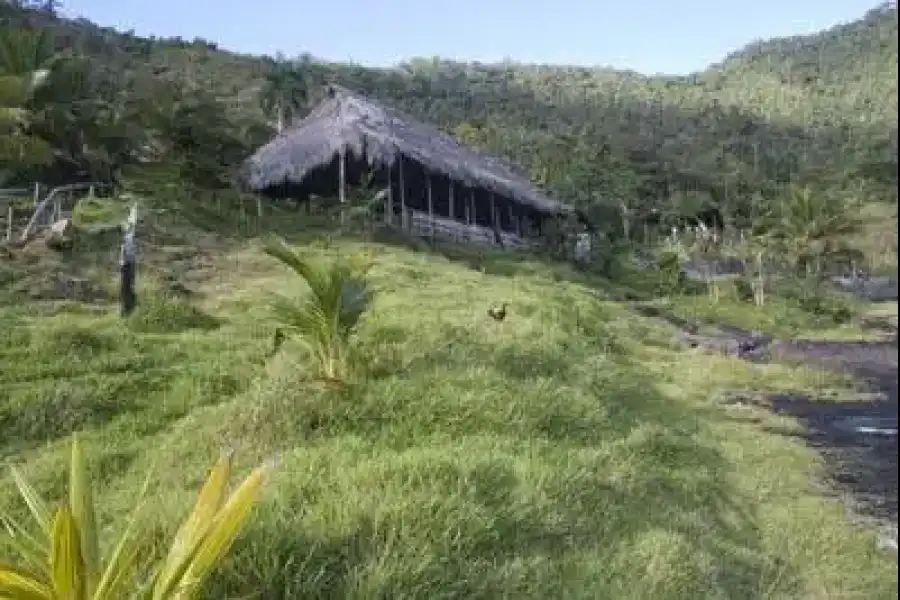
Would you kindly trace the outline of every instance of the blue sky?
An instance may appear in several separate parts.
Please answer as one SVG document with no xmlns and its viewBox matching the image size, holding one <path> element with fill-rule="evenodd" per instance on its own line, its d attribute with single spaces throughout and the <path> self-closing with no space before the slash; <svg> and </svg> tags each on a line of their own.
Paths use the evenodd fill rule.
<svg viewBox="0 0 900 600">
<path fill-rule="evenodd" d="M 754 39 L 805 33 L 857 18 L 878 4 L 878 0 L 632 0 L 457 0 L 444 3 L 409 0 L 339 0 L 333 3 L 290 0 L 217 1 L 211 0 L 64 0 L 64 13 L 143 35 L 202 37 L 228 49 L 246 53 L 295 56 L 305 52 L 324 59 L 348 60 L 367 65 L 387 66 L 414 56 L 438 56 L 455 59 L 493 62 L 508 58 L 521 62 L 611 66 L 649 73 L 681 74 L 700 70 Z"/>
</svg>

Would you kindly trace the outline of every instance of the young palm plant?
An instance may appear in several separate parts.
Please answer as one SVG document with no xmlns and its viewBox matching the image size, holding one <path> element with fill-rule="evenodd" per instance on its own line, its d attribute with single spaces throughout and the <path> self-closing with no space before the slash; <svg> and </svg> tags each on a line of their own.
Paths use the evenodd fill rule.
<svg viewBox="0 0 900 600">
<path fill-rule="evenodd" d="M 276 298 L 274 307 L 279 324 L 283 331 L 294 336 L 302 343 L 313 359 L 320 378 L 328 382 L 336 383 L 345 379 L 349 373 L 349 355 L 351 338 L 361 318 L 371 303 L 372 294 L 365 277 L 372 263 L 363 257 L 358 260 L 335 259 L 331 261 L 316 260 L 303 257 L 279 239 L 270 239 L 264 246 L 264 251 L 288 267 L 304 281 L 309 291 L 299 299 Z"/>
<path fill-rule="evenodd" d="M 228 496 L 228 483 L 231 473 L 231 456 L 225 454 L 212 470 L 199 495 L 193 511 L 181 526 L 164 560 L 158 564 L 142 564 L 136 525 L 149 482 L 148 476 L 140 495 L 140 501 L 111 552 L 104 560 L 101 556 L 93 497 L 81 444 L 75 436 L 73 440 L 69 486 L 69 499 L 53 513 L 43 499 L 17 469 L 12 469 L 13 479 L 36 524 L 36 534 L 22 523 L 6 515 L 0 515 L 0 531 L 5 530 L 10 546 L 18 554 L 17 567 L 0 562 L 0 600 L 190 600 L 199 596 L 203 585 L 213 570 L 222 560 L 247 520 L 264 482 L 267 466 L 258 467 Z"/>
</svg>

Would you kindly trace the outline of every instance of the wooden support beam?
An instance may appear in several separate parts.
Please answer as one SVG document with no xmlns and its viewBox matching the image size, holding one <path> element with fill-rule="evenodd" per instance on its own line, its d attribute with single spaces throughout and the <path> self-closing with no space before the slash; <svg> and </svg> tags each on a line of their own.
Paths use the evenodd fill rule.
<svg viewBox="0 0 900 600">
<path fill-rule="evenodd" d="M 346 199 L 346 183 L 345 160 L 345 150 L 343 145 L 339 153 L 339 199 L 341 207 L 340 210 L 340 219 L 343 224 L 344 218 L 344 206 Z"/>
<path fill-rule="evenodd" d="M 425 176 L 426 187 L 427 207 L 429 217 L 430 237 L 432 242 L 434 242 L 434 233 L 435 223 L 433 205 L 433 200 L 431 180 L 430 174 L 426 171 Z"/>
<path fill-rule="evenodd" d="M 490 224 L 494 234 L 494 242 L 502 247 L 503 243 L 499 218 L 499 213 L 497 209 L 495 195 L 491 192 L 489 194 L 490 216 Z"/>
<path fill-rule="evenodd" d="M 385 218 L 386 222 L 389 226 L 393 225 L 394 218 L 393 205 L 392 172 L 392 165 L 387 165 L 387 192 L 385 200 Z"/>
<path fill-rule="evenodd" d="M 449 216 L 451 220 L 455 221 L 454 198 L 454 183 L 452 179 L 449 179 L 448 201 L 449 207 Z M 456 230 L 454 227 L 454 238 Z"/>
<path fill-rule="evenodd" d="M 407 214 L 406 197 L 406 189 L 403 165 L 402 156 L 398 156 L 399 170 L 399 186 L 401 210 L 401 228 L 408 228 L 410 224 Z"/>
</svg>

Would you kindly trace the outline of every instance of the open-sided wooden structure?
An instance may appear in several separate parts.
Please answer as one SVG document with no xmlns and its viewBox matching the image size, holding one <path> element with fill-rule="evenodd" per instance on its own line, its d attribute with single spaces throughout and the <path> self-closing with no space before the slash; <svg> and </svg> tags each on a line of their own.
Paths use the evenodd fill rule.
<svg viewBox="0 0 900 600">
<path fill-rule="evenodd" d="M 286 130 L 260 149 L 244 163 L 238 179 L 244 189 L 269 195 L 304 198 L 309 195 L 338 196 L 344 203 L 347 186 L 358 185 L 367 178 L 384 191 L 385 219 L 393 225 L 398 221 L 408 228 L 423 222 L 431 224 L 431 232 L 454 224 L 463 228 L 489 230 L 497 241 L 523 239 L 539 233 L 545 221 L 573 212 L 570 208 L 549 198 L 505 159 L 470 148 L 435 128 L 418 122 L 410 117 L 343 88 L 332 86 L 325 100 L 302 121 Z"/>
</svg>

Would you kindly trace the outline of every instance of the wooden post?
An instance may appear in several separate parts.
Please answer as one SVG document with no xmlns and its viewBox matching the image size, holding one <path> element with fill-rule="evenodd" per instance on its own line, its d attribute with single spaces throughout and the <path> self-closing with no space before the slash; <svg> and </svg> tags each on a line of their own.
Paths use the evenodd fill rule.
<svg viewBox="0 0 900 600">
<path fill-rule="evenodd" d="M 342 145 L 339 155 L 339 190 L 340 212 L 340 220 L 342 224 L 344 220 L 344 206 L 346 199 L 346 192 L 345 187 L 346 183 L 345 160 L 345 149 Z"/>
<path fill-rule="evenodd" d="M 502 247 L 503 245 L 502 237 L 500 231 L 499 218 L 499 214 L 496 207 L 495 197 L 493 193 L 489 191 L 490 219 L 490 223 L 494 233 L 494 242 Z"/>
<path fill-rule="evenodd" d="M 408 228 L 410 224 L 407 214 L 405 181 L 402 157 L 398 155 L 399 169 L 399 186 L 401 210 L 401 228 Z"/>
<path fill-rule="evenodd" d="M 433 207 L 433 198 L 432 193 L 431 178 L 430 174 L 425 172 L 426 188 L 427 206 L 429 217 L 430 237 L 433 244 L 434 241 L 434 235 L 435 223 Z"/>
<path fill-rule="evenodd" d="M 6 235 L 6 240 L 11 242 L 12 238 L 13 229 L 14 207 L 11 199 L 10 198 L 10 203 L 7 210 Z"/>
<path fill-rule="evenodd" d="M 40 184 L 41 183 L 37 182 L 34 185 L 34 194 L 33 192 L 34 205 L 36 206 L 39 204 L 40 200 Z"/>
<path fill-rule="evenodd" d="M 393 211 L 393 202 L 392 177 L 392 165 L 387 165 L 387 192 L 385 202 L 385 216 L 386 222 L 389 226 L 393 225 L 394 216 Z"/>
<path fill-rule="evenodd" d="M 456 217 L 454 208 L 454 184 L 452 179 L 449 179 L 449 190 L 448 195 L 449 211 L 449 215 L 452 221 L 456 221 Z M 453 236 L 455 239 L 457 230 L 455 226 L 452 230 L 453 232 Z"/>
<path fill-rule="evenodd" d="M 120 300 L 121 316 L 126 317 L 131 314 L 136 306 L 137 300 L 135 289 L 136 277 L 136 245 L 135 238 L 137 219 L 137 207 L 135 203 L 131 209 L 129 216 L 123 225 L 123 240 L 121 249 L 120 272 Z"/>
</svg>

